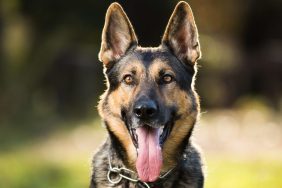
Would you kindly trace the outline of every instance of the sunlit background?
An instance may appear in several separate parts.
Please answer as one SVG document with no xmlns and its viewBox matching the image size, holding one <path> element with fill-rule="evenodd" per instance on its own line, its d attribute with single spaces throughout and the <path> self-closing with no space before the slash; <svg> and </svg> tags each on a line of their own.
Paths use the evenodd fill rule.
<svg viewBox="0 0 282 188">
<path fill-rule="evenodd" d="M 97 59 L 105 12 L 112 0 L 86 0 L 82 1 L 62 0 L 2 0 L 0 8 L 0 133 L 0 188 L 83 188 L 88 186 L 91 172 L 91 157 L 107 135 L 96 110 L 97 100 L 105 88 L 101 62 Z M 203 57 L 199 62 L 199 72 L 196 85 L 197 90 L 201 97 L 202 117 L 198 124 L 193 139 L 202 147 L 207 167 L 206 188 L 282 188 L 282 47 L 282 0 L 190 0 L 200 35 Z M 158 46 L 169 17 L 177 1 L 173 0 L 136 1 L 130 0 L 119 1 L 123 6 L 134 26 L 141 46 Z"/>
</svg>

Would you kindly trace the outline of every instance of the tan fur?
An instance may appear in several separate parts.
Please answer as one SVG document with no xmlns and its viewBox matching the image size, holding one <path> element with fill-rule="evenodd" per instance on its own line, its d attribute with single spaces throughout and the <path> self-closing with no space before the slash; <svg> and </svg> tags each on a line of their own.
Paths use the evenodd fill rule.
<svg viewBox="0 0 282 188">
<path fill-rule="evenodd" d="M 179 147 L 194 125 L 197 120 L 198 113 L 199 109 L 193 109 L 192 106 L 198 104 L 197 101 L 193 101 L 190 95 L 189 95 L 185 92 L 180 90 L 179 88 L 175 88 L 173 93 L 169 96 L 163 96 L 167 99 L 165 100 L 168 104 L 171 103 L 177 105 L 179 108 L 177 114 L 181 114 L 181 118 L 175 122 L 174 126 L 172 130 L 163 147 L 163 156 L 164 160 L 163 171 L 166 171 L 173 167 L 177 162 L 179 155 Z"/>
<path fill-rule="evenodd" d="M 168 71 L 169 72 L 174 75 L 174 72 L 173 72 L 171 67 L 166 64 L 167 63 L 160 59 L 155 59 L 152 63 L 150 67 L 150 71 L 149 69 L 150 75 L 152 75 L 154 77 L 158 77 L 159 75 L 160 70 Z"/>
<path fill-rule="evenodd" d="M 116 118 L 111 118 L 107 121 L 109 121 L 109 126 L 110 130 L 114 133 L 123 145 L 126 151 L 127 155 L 128 164 L 131 169 L 135 169 L 135 164 L 137 156 L 136 149 L 132 142 L 132 140 L 127 129 L 126 128 L 125 124 L 120 119 Z"/>
<path fill-rule="evenodd" d="M 180 153 L 179 148 L 180 145 L 183 141 L 186 136 L 193 126 L 195 122 L 195 120 L 197 116 L 197 112 L 193 112 L 193 113 L 175 122 L 174 126 L 171 133 L 168 138 L 163 147 L 163 152 L 162 150 L 164 161 L 162 171 L 166 171 L 172 168 L 172 167 L 176 165 L 177 161 L 179 158 Z"/>
<path fill-rule="evenodd" d="M 136 150 L 136 149 L 133 144 L 131 137 L 123 121 L 121 120 L 120 115 L 120 106 L 118 106 L 118 102 L 113 99 L 115 99 L 118 91 L 112 94 L 111 100 L 109 100 L 109 106 L 110 110 L 108 109 L 104 109 L 102 106 L 104 102 L 104 97 L 102 97 L 98 105 L 99 113 L 106 122 L 108 122 L 108 127 L 117 137 L 123 146 L 127 155 L 128 163 L 128 164 L 133 170 L 135 167 L 135 163 L 137 155 Z M 120 98 L 119 95 L 118 98 Z"/>
</svg>

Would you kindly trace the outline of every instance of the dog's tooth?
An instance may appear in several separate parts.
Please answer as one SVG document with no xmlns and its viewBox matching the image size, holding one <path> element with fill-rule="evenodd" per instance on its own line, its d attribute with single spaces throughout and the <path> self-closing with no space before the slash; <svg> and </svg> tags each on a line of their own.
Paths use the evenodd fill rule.
<svg viewBox="0 0 282 188">
<path fill-rule="evenodd" d="M 162 139 L 164 135 L 163 135 L 165 132 L 165 126 L 163 126 L 160 128 L 159 135 L 160 139 Z"/>
<path fill-rule="evenodd" d="M 160 129 L 159 127 L 159 135 L 162 135 L 164 128 L 165 127 L 161 127 Z"/>
</svg>

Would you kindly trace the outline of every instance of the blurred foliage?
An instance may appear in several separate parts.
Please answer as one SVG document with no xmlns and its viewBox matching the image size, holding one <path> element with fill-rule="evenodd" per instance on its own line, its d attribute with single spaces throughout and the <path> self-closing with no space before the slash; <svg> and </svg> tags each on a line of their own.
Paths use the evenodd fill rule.
<svg viewBox="0 0 282 188">
<path fill-rule="evenodd" d="M 97 58 L 100 45 L 100 38 L 106 9 L 112 1 L 92 1 L 88 0 L 80 2 L 75 1 L 33 0 L 2 0 L 1 5 L 1 15 L 0 19 L 1 29 L 0 84 L 0 119 L 1 125 L 15 129 L 21 124 L 22 130 L 37 127 L 38 122 L 52 122 L 39 127 L 48 126 L 59 119 L 66 120 L 84 119 L 93 116 L 96 112 L 97 99 L 105 87 L 102 71 L 102 65 Z M 281 2 L 275 0 L 267 1 L 256 1 L 252 0 L 244 1 L 224 0 L 209 1 L 199 0 L 195 1 L 191 0 L 190 3 L 193 9 L 200 33 L 203 54 L 203 58 L 199 63 L 200 69 L 198 79 L 197 88 L 202 98 L 202 106 L 207 108 L 220 107 L 231 107 L 243 96 L 247 95 L 256 96 L 262 96 L 277 110 L 281 109 L 282 56 L 280 52 L 282 48 L 281 15 Z M 120 1 L 136 29 L 141 46 L 157 46 L 159 42 L 170 15 L 177 1 Z M 256 24 L 260 20 L 267 24 L 258 28 Z"/>
</svg>

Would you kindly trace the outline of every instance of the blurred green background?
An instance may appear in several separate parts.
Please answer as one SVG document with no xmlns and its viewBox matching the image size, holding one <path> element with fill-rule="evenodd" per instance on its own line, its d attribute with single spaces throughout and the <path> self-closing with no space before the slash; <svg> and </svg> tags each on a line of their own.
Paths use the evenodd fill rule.
<svg viewBox="0 0 282 188">
<path fill-rule="evenodd" d="M 100 40 L 106 9 L 112 1 L 106 0 L 101 1 L 89 0 L 80 1 L 66 0 L 2 0 L 0 8 L 0 171 L 0 188 L 80 188 L 88 186 L 91 172 L 91 157 L 106 136 L 106 132 L 102 126 L 96 110 L 97 100 L 105 88 L 101 64 L 97 58 L 100 45 Z M 216 0 L 212 1 L 200 0 L 190 0 L 200 35 L 203 57 L 199 62 L 199 71 L 196 87 L 201 97 L 202 117 L 194 134 L 194 138 L 203 150 L 207 166 L 206 188 L 242 188 L 259 187 L 278 188 L 282 187 L 282 36 L 282 0 Z M 130 0 L 120 1 L 132 22 L 142 46 L 158 46 L 168 20 L 177 1 L 173 0 L 136 1 Z"/>
</svg>

